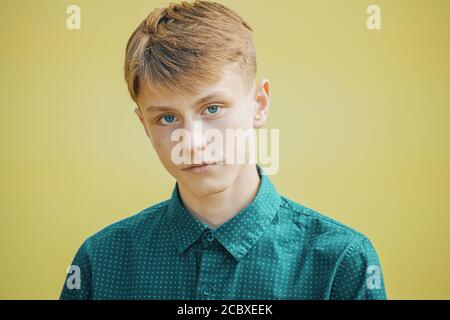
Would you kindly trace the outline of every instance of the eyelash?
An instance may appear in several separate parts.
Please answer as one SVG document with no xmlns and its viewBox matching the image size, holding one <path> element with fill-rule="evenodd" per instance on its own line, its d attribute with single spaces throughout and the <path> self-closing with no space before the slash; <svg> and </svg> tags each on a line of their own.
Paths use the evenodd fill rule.
<svg viewBox="0 0 450 320">
<path fill-rule="evenodd" d="M 176 116 L 172 114 L 164 114 L 157 119 L 157 123 L 162 125 L 163 126 L 168 126 L 173 123 L 175 122 L 172 122 L 167 124 L 161 123 L 161 120 L 166 116 L 173 116 L 176 120 Z M 202 112 L 202 113 L 206 110 L 211 107 L 218 107 L 218 111 L 215 113 L 209 115 L 215 115 L 219 113 L 223 108 L 224 107 L 218 104 L 210 104 L 212 105 L 208 105 Z"/>
</svg>

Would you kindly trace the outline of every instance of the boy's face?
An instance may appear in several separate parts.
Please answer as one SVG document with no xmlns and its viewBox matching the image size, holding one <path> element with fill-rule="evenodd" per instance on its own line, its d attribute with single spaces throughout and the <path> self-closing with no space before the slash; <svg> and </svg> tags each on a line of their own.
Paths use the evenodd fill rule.
<svg viewBox="0 0 450 320">
<path fill-rule="evenodd" d="M 226 160 L 226 129 L 242 129 L 241 132 L 262 126 L 266 120 L 270 100 L 269 82 L 264 79 L 247 91 L 241 76 L 230 68 L 225 68 L 222 78 L 214 84 L 201 88 L 199 95 L 181 95 L 165 96 L 147 87 L 143 86 L 137 100 L 139 107 L 135 111 L 143 125 L 147 134 L 163 165 L 166 169 L 181 185 L 192 193 L 199 195 L 206 195 L 222 191 L 230 187 L 248 163 L 233 161 Z M 191 163 L 184 163 L 178 164 L 173 159 L 173 149 L 180 145 L 181 140 L 171 138 L 174 131 L 181 129 L 185 133 L 190 133 L 190 143 L 184 145 L 184 152 L 190 155 Z M 215 129 L 215 132 L 220 132 L 223 138 L 223 156 L 216 158 L 201 152 L 216 140 L 203 134 L 207 129 Z M 207 167 L 203 170 L 186 170 L 194 164 L 194 153 L 203 155 L 202 160 L 206 162 L 212 161 L 217 163 Z M 244 151 L 248 156 L 249 148 Z M 197 130 L 201 123 L 201 131 Z"/>
</svg>

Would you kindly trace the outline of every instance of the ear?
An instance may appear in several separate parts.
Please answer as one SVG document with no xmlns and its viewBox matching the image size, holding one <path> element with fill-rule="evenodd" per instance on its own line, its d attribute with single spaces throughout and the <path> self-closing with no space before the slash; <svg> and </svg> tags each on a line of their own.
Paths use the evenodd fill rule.
<svg viewBox="0 0 450 320">
<path fill-rule="evenodd" d="M 256 86 L 255 91 L 255 100 L 256 104 L 254 112 L 254 129 L 260 128 L 264 125 L 267 119 L 270 103 L 270 85 L 269 80 L 265 79 L 261 79 Z"/>
<path fill-rule="evenodd" d="M 144 118 L 141 111 L 139 107 L 138 107 L 134 109 L 135 112 L 143 126 L 145 130 L 146 134 L 149 138 L 151 141 L 151 138 L 146 126 Z"/>
</svg>

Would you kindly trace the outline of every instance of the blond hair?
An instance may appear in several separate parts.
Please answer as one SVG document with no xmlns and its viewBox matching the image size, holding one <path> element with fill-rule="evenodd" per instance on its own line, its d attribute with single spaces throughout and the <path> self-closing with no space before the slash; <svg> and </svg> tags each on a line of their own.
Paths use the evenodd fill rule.
<svg viewBox="0 0 450 320">
<path fill-rule="evenodd" d="M 248 23 L 234 11 L 218 3 L 200 0 L 191 3 L 183 1 L 178 4 L 172 2 L 165 8 L 158 8 L 154 10 L 143 20 L 132 34 L 127 44 L 124 69 L 127 86 L 132 99 L 136 102 L 140 90 L 144 83 L 156 90 L 173 93 L 186 93 L 197 94 L 200 86 L 214 83 L 220 79 L 224 67 L 231 63 L 237 72 L 241 73 L 245 84 L 251 85 L 256 75 L 256 57 L 252 34 L 252 29 Z"/>
</svg>

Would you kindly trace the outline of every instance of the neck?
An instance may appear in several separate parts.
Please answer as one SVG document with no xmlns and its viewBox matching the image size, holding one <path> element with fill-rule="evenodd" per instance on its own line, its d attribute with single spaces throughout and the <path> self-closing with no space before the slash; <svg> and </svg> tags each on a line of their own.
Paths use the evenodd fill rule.
<svg viewBox="0 0 450 320">
<path fill-rule="evenodd" d="M 233 183 L 227 188 L 219 192 L 202 196 L 197 195 L 180 185 L 179 186 L 180 195 L 187 210 L 201 221 L 212 228 L 216 228 L 232 218 L 249 205 L 255 197 L 259 188 L 260 180 L 256 165 L 252 164 L 248 164 L 243 169 L 243 171 Z"/>
</svg>

